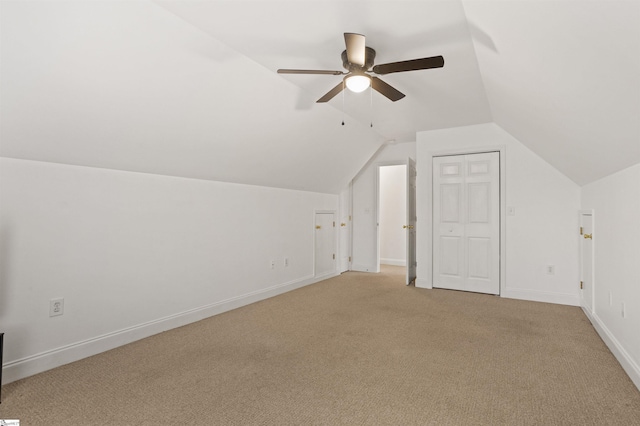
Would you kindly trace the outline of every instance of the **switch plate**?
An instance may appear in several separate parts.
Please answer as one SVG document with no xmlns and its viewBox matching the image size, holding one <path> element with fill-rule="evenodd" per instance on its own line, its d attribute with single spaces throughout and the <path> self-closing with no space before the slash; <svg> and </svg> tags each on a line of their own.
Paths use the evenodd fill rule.
<svg viewBox="0 0 640 426">
<path fill-rule="evenodd" d="M 547 265 L 546 272 L 549 275 L 554 275 L 555 273 L 555 266 L 553 265 Z"/>
<path fill-rule="evenodd" d="M 55 298 L 50 300 L 50 307 L 49 316 L 51 317 L 63 315 L 64 311 L 64 298 Z"/>
</svg>

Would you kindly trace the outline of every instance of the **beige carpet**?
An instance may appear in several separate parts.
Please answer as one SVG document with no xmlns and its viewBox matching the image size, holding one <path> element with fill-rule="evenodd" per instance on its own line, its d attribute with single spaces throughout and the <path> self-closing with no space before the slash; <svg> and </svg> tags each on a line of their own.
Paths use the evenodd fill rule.
<svg viewBox="0 0 640 426">
<path fill-rule="evenodd" d="M 287 425 L 291 424 L 398 425 L 640 425 L 640 394 L 578 308 L 505 299 L 493 296 L 442 290 L 426 290 L 403 286 L 402 268 L 389 267 L 383 274 L 347 273 L 338 277 L 174 330 L 4 386 L 0 418 L 21 419 L 21 425 Z"/>
</svg>

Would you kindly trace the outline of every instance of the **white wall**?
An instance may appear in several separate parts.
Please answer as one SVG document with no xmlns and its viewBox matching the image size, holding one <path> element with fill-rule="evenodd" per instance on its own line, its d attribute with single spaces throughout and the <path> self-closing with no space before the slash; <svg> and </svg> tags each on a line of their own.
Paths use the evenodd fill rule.
<svg viewBox="0 0 640 426">
<path fill-rule="evenodd" d="M 406 230 L 402 228 L 406 223 L 406 190 L 407 176 L 406 165 L 395 165 L 393 166 L 380 166 L 379 171 L 379 225 L 380 263 L 399 266 L 406 266 Z"/>
<path fill-rule="evenodd" d="M 0 285 L 0 328 L 5 334 L 5 383 L 165 330 L 313 282 L 313 232 L 314 210 L 337 210 L 338 197 L 334 195 L 64 165 L 4 158 L 1 162 Z M 64 316 L 48 317 L 49 299 L 65 297 Z M 289 267 L 284 267 L 284 256 L 289 257 Z M 270 268 L 271 259 L 276 261 L 275 269 Z"/>
<path fill-rule="evenodd" d="M 624 170 L 582 187 L 582 208 L 594 210 L 594 230 L 593 234 L 594 260 L 594 287 L 595 295 L 591 319 L 595 326 L 637 386 L 640 388 L 640 270 L 637 265 L 640 258 L 640 163 Z M 622 315 L 622 303 L 625 303 L 625 316 Z"/>
<path fill-rule="evenodd" d="M 417 145 L 413 142 L 394 145 L 384 145 L 369 161 L 352 181 L 352 193 L 353 201 L 352 205 L 353 219 L 352 270 L 367 272 L 379 272 L 379 266 L 377 262 L 378 254 L 377 229 L 377 208 L 376 204 L 377 194 L 376 169 L 378 165 L 401 164 L 406 164 L 408 158 L 415 159 Z"/>
<path fill-rule="evenodd" d="M 430 154 L 441 152 L 463 151 L 469 149 L 504 146 L 506 155 L 506 205 L 515 207 L 515 216 L 506 216 L 506 282 L 502 283 L 501 296 L 507 297 L 566 304 L 579 305 L 578 282 L 578 212 L 580 208 L 580 188 L 494 123 L 423 132 L 417 134 L 417 207 L 418 215 L 417 236 L 418 286 L 426 286 L 426 278 L 429 274 L 431 230 L 429 216 L 431 204 L 426 191 L 431 173 Z M 547 265 L 555 265 L 555 274 L 549 276 L 546 272 Z"/>
</svg>

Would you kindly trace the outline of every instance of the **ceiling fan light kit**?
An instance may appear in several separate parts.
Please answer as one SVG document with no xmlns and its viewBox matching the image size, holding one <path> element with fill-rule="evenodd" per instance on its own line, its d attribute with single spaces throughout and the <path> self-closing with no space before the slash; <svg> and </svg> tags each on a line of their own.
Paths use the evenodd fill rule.
<svg viewBox="0 0 640 426">
<path fill-rule="evenodd" d="M 367 89 L 371 84 L 371 77 L 365 74 L 353 74 L 345 77 L 344 80 L 347 88 L 353 92 L 359 93 Z"/>
<path fill-rule="evenodd" d="M 365 45 L 365 35 L 353 33 L 344 33 L 346 49 L 341 54 L 343 66 L 348 72 L 323 70 L 278 69 L 277 73 L 286 74 L 311 74 L 334 75 L 345 75 L 342 82 L 332 89 L 316 102 L 321 103 L 327 102 L 343 90 L 345 86 L 353 92 L 358 93 L 371 87 L 392 101 L 402 99 L 405 95 L 377 77 L 369 75 L 372 73 L 380 75 L 398 72 L 402 72 L 444 67 L 444 60 L 443 56 L 437 56 L 377 65 L 373 66 L 376 54 L 375 50 Z"/>
</svg>

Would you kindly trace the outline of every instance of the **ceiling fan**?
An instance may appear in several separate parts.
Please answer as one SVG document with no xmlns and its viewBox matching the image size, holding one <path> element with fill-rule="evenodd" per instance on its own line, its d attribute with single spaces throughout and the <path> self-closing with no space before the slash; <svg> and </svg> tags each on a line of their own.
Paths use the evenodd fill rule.
<svg viewBox="0 0 640 426">
<path fill-rule="evenodd" d="M 406 96 L 404 94 L 370 73 L 381 75 L 400 72 L 444 67 L 444 58 L 440 56 L 429 57 L 377 65 L 373 66 L 376 53 L 375 50 L 365 45 L 365 35 L 353 33 L 344 33 L 346 48 L 341 55 L 344 68 L 349 72 L 324 70 L 277 69 L 279 74 L 312 74 L 335 75 L 346 75 L 341 82 L 318 100 L 317 104 L 327 102 L 343 90 L 345 86 L 354 92 L 362 92 L 370 86 L 375 90 L 394 102 Z"/>
</svg>

